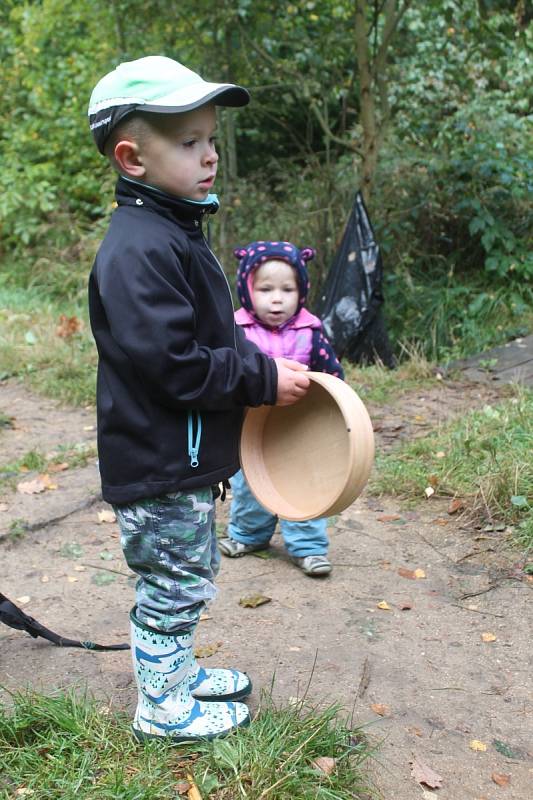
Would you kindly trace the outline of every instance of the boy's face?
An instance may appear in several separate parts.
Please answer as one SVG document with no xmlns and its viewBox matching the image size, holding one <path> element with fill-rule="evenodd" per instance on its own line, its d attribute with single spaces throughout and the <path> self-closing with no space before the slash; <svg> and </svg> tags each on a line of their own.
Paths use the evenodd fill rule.
<svg viewBox="0 0 533 800">
<path fill-rule="evenodd" d="M 173 195 L 199 201 L 204 200 L 211 190 L 216 177 L 218 157 L 215 147 L 216 114 L 214 105 L 208 105 L 186 113 L 157 115 L 157 122 L 150 132 L 138 145 L 139 149 L 138 156 L 144 170 L 142 177 L 143 182 L 161 189 Z"/>
<path fill-rule="evenodd" d="M 299 300 L 299 291 L 294 269 L 287 262 L 272 259 L 261 265 L 255 272 L 253 276 L 253 301 L 255 313 L 259 320 L 270 327 L 279 327 L 294 315 L 297 309 Z"/>
</svg>

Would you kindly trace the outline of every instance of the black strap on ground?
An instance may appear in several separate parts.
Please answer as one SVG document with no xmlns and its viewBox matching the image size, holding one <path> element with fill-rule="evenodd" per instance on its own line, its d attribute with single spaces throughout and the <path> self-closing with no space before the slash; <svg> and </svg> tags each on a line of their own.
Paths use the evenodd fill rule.
<svg viewBox="0 0 533 800">
<path fill-rule="evenodd" d="M 42 625 L 33 618 L 22 611 L 4 595 L 0 592 L 0 622 L 12 628 L 25 631 L 30 634 L 33 638 L 41 637 L 60 647 L 77 647 L 92 651 L 101 651 L 124 650 L 129 649 L 129 644 L 125 643 L 110 645 L 102 645 L 89 641 L 81 641 L 65 638 L 48 629 Z"/>
</svg>

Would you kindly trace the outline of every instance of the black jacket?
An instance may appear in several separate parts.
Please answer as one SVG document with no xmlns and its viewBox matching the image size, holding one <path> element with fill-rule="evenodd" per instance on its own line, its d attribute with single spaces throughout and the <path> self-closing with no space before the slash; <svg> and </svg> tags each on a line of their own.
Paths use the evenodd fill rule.
<svg viewBox="0 0 533 800">
<path fill-rule="evenodd" d="M 275 363 L 247 341 L 234 321 L 231 293 L 223 270 L 208 246 L 202 231 L 202 216 L 217 209 L 189 202 L 120 178 L 117 184 L 117 207 L 95 260 L 89 283 L 90 320 L 99 355 L 97 391 L 98 447 L 103 496 L 107 502 L 119 505 L 170 492 L 213 484 L 232 475 L 239 468 L 238 445 L 244 407 L 275 403 L 277 380 Z M 197 467 L 191 466 L 190 444 L 197 442 L 198 424 L 202 425 Z"/>
</svg>

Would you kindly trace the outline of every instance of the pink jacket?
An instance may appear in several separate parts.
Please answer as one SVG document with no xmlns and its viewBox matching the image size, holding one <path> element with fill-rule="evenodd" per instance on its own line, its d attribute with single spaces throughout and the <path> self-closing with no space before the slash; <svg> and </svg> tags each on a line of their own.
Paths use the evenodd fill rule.
<svg viewBox="0 0 533 800">
<path fill-rule="evenodd" d="M 310 366 L 312 362 L 313 332 L 322 328 L 320 319 L 303 308 L 286 323 L 278 328 L 270 328 L 263 325 L 245 309 L 242 308 L 235 312 L 235 319 L 237 324 L 243 327 L 246 337 L 257 345 L 262 352 L 273 358 L 281 357 L 290 358 Z"/>
</svg>

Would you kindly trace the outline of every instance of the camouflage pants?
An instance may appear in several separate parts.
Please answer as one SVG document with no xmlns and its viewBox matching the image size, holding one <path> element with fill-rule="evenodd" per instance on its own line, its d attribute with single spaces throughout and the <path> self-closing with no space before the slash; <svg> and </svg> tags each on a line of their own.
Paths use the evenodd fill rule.
<svg viewBox="0 0 533 800">
<path fill-rule="evenodd" d="M 178 492 L 140 501 L 133 504 L 114 507 L 121 533 L 121 543 L 128 566 L 139 576 L 136 586 L 136 616 L 144 625 L 165 632 L 181 632 L 194 629 L 205 604 L 216 595 L 214 580 L 219 568 L 220 560 L 215 531 L 215 506 L 211 486 L 186 492 Z"/>
</svg>

